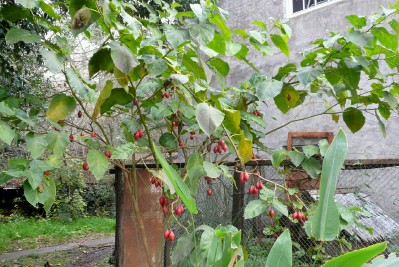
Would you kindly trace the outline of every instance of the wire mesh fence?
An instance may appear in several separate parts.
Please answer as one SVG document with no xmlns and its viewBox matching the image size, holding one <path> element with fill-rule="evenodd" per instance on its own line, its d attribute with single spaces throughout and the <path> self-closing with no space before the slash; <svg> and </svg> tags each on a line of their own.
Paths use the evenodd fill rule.
<svg viewBox="0 0 399 267">
<path fill-rule="evenodd" d="M 346 161 L 345 167 L 339 175 L 335 199 L 340 209 L 342 230 L 338 238 L 330 242 L 317 242 L 309 238 L 304 229 L 304 223 L 300 220 L 292 220 L 293 213 L 297 211 L 307 214 L 318 198 L 318 188 L 309 188 L 300 190 L 296 195 L 308 207 L 297 210 L 289 206 L 289 217 L 277 215 L 273 220 L 266 213 L 255 218 L 241 221 L 237 216 L 242 216 L 245 207 L 250 200 L 258 199 L 258 195 L 248 193 L 250 185 L 255 183 L 254 179 L 246 184 L 239 193 L 229 178 L 223 177 L 214 180 L 209 184 L 205 179 L 200 181 L 198 194 L 196 197 L 199 213 L 194 217 L 195 227 L 204 224 L 214 227 L 220 224 L 233 224 L 242 230 L 242 242 L 248 254 L 247 266 L 257 266 L 264 265 L 268 254 L 274 242 L 283 229 L 289 228 L 293 242 L 293 248 L 294 266 L 310 266 L 314 263 L 320 263 L 330 258 L 352 250 L 367 246 L 382 241 L 388 241 L 388 249 L 385 253 L 399 252 L 399 194 L 399 160 L 362 160 L 357 161 Z M 260 171 L 260 175 L 277 184 L 282 184 L 287 177 L 287 170 L 276 169 L 272 166 L 270 161 L 261 161 L 262 165 L 257 167 Z M 177 239 L 183 234 L 183 230 L 176 222 L 173 226 Z M 183 223 L 191 220 L 187 212 L 178 220 Z M 284 200 L 288 197 L 280 192 L 279 197 Z M 207 190 L 212 189 L 213 195 L 208 197 Z M 237 198 L 242 200 L 241 205 L 237 206 Z M 247 169 L 253 171 L 253 166 Z"/>
</svg>

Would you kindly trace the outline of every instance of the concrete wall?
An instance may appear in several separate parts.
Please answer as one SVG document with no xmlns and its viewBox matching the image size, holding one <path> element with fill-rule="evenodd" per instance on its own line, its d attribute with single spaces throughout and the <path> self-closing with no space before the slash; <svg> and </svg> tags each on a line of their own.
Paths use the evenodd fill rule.
<svg viewBox="0 0 399 267">
<path fill-rule="evenodd" d="M 369 15 L 377 11 L 380 5 L 387 7 L 394 1 L 384 0 L 341 0 L 290 18 L 288 22 L 294 33 L 290 42 L 291 56 L 287 58 L 276 50 L 276 55 L 269 57 L 262 57 L 255 53 L 251 53 L 251 59 L 260 70 L 275 74 L 279 67 L 290 62 L 298 62 L 301 58 L 299 52 L 308 47 L 312 40 L 328 36 L 329 31 L 346 33 L 349 25 L 344 17 L 351 14 Z M 277 148 L 287 144 L 287 131 L 328 131 L 337 132 L 340 126 L 344 129 L 348 136 L 349 146 L 349 158 L 390 158 L 399 156 L 396 134 L 399 130 L 398 117 L 393 115 L 386 125 L 388 138 L 384 139 L 379 129 L 378 123 L 374 116 L 366 116 L 366 125 L 357 134 L 352 134 L 344 124 L 341 118 L 338 124 L 332 121 L 330 116 L 319 117 L 309 120 L 293 123 L 282 129 L 268 135 L 264 141 L 267 146 Z M 232 28 L 243 28 L 247 29 L 255 26 L 250 26 L 251 21 L 258 20 L 267 21 L 269 17 L 280 18 L 286 17 L 285 10 L 285 1 L 281 0 L 240 1 L 222 0 L 219 5 L 230 13 L 230 19 L 229 23 Z M 284 115 L 275 108 L 273 104 L 264 107 L 262 111 L 265 115 L 265 120 L 268 126 L 267 131 L 271 130 L 290 120 L 308 116 L 323 111 L 324 107 L 320 100 L 312 99 L 303 107 L 299 107 Z M 228 83 L 234 86 L 238 86 L 240 82 L 249 77 L 254 72 L 244 64 L 232 60 L 230 77 Z M 368 87 L 367 83 L 363 82 L 363 86 Z"/>
</svg>

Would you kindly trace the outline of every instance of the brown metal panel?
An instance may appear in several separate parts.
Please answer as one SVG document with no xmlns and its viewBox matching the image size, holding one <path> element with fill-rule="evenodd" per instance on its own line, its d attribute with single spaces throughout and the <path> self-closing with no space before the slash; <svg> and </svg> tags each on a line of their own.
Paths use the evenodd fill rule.
<svg viewBox="0 0 399 267">
<path fill-rule="evenodd" d="M 293 139 L 296 138 L 326 138 L 329 143 L 331 143 L 333 139 L 334 135 L 332 132 L 288 132 L 287 149 L 288 151 L 292 150 L 293 144 Z"/>
</svg>

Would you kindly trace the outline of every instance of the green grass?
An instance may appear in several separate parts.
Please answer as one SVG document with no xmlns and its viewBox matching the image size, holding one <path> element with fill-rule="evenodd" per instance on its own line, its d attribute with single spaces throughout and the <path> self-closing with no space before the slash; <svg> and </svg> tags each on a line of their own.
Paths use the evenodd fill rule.
<svg viewBox="0 0 399 267">
<path fill-rule="evenodd" d="M 115 218 L 99 217 L 86 217 L 69 222 L 66 221 L 47 219 L 19 218 L 12 222 L 0 223 L 0 252 L 11 251 L 18 249 L 28 249 L 35 248 L 68 242 L 91 235 L 94 233 L 100 233 L 108 236 L 114 233 L 115 229 Z"/>
</svg>

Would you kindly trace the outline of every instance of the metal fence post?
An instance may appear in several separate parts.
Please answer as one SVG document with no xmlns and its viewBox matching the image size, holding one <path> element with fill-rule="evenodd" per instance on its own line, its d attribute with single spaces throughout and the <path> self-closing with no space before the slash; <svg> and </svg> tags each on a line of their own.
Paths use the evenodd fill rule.
<svg viewBox="0 0 399 267">
<path fill-rule="evenodd" d="M 232 218 L 232 222 L 235 227 L 240 230 L 244 229 L 243 228 L 244 220 L 243 214 L 244 216 L 244 196 L 245 184 L 241 184 L 240 181 L 240 172 L 236 171 L 238 169 L 236 168 L 234 172 L 234 178 L 236 186 L 234 187 L 233 188 Z"/>
</svg>

